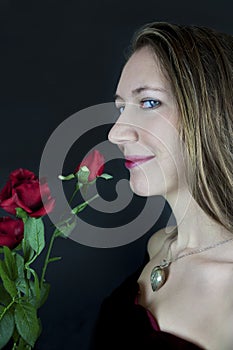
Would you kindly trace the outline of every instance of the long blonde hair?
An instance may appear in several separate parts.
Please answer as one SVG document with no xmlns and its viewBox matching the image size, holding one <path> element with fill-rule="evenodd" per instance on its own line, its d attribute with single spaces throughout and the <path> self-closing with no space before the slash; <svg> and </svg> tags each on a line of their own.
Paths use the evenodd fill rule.
<svg viewBox="0 0 233 350">
<path fill-rule="evenodd" d="M 178 126 L 179 134 L 187 149 L 193 174 L 192 183 L 189 183 L 194 198 L 203 210 L 216 221 L 233 233 L 233 210 L 232 206 L 233 192 L 233 37 L 210 28 L 193 26 L 171 24 L 164 22 L 154 22 L 144 26 L 137 31 L 132 40 L 130 55 L 144 46 L 149 46 L 159 59 L 164 73 L 170 81 L 180 112 L 180 121 Z"/>
</svg>

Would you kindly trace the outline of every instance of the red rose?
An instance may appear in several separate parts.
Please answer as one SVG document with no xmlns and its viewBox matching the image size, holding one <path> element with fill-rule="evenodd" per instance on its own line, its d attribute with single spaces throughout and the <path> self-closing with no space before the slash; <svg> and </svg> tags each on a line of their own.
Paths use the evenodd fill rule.
<svg viewBox="0 0 233 350">
<path fill-rule="evenodd" d="M 39 180 L 35 174 L 29 170 L 20 168 L 16 170 L 11 173 L 8 181 L 0 193 L 0 207 L 1 207 L 8 212 L 15 215 L 16 213 L 16 208 L 19 207 L 26 211 L 31 217 L 41 217 L 47 213 L 51 212 L 54 207 L 55 201 L 51 196 L 50 190 L 45 180 Z"/>
<path fill-rule="evenodd" d="M 103 156 L 98 150 L 94 150 L 86 157 L 83 160 L 76 168 L 73 173 L 77 173 L 79 169 L 83 166 L 85 166 L 89 169 L 90 173 L 88 179 L 88 181 L 92 181 L 93 180 L 98 176 L 99 176 L 103 173 L 105 160 Z"/>
<path fill-rule="evenodd" d="M 4 217 L 0 218 L 0 246 L 6 246 L 10 248 L 11 249 L 17 246 L 22 240 L 23 239 L 24 227 L 23 221 L 20 219 L 13 219 L 9 217 Z"/>
</svg>

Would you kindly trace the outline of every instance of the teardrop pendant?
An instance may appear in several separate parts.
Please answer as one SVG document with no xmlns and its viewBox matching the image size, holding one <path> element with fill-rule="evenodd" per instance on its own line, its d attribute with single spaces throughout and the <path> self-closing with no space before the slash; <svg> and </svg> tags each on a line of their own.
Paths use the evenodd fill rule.
<svg viewBox="0 0 233 350">
<path fill-rule="evenodd" d="M 162 287 L 166 280 L 166 277 L 165 268 L 161 266 L 155 266 L 152 270 L 150 277 L 151 285 L 153 292 L 158 290 Z"/>
</svg>

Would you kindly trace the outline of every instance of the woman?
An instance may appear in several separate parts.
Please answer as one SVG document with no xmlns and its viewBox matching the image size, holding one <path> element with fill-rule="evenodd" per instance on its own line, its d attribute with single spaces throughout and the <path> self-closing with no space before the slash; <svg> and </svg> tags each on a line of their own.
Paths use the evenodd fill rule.
<svg viewBox="0 0 233 350">
<path fill-rule="evenodd" d="M 223 350 L 233 349 L 233 214 L 232 206 L 233 190 L 233 42 L 232 36 L 201 27 L 176 25 L 165 23 L 151 23 L 140 29 L 133 38 L 131 54 L 124 67 L 116 90 L 116 105 L 120 113 L 119 119 L 109 133 L 109 140 L 118 145 L 126 159 L 126 165 L 130 172 L 130 184 L 133 191 L 142 196 L 163 195 L 173 210 L 177 223 L 177 227 L 168 227 L 155 233 L 148 242 L 148 252 L 149 260 L 142 270 L 137 272 L 129 278 L 103 303 L 96 329 L 95 349 L 194 349 Z"/>
</svg>

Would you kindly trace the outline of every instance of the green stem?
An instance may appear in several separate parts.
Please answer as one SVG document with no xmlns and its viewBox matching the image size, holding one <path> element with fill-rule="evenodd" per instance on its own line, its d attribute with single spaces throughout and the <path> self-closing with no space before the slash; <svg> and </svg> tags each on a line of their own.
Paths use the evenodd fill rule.
<svg viewBox="0 0 233 350">
<path fill-rule="evenodd" d="M 88 203 L 88 204 L 94 200 L 99 197 L 99 194 L 97 194 L 91 198 L 90 199 L 85 202 Z"/>
<path fill-rule="evenodd" d="M 84 185 L 80 184 L 75 185 L 77 186 L 70 199 L 68 203 L 69 203 L 69 206 L 71 204 L 75 196 L 80 189 L 80 188 Z"/>
<path fill-rule="evenodd" d="M 3 312 L 0 317 L 0 322 L 1 320 L 4 316 L 5 314 L 15 302 L 15 298 L 13 298 L 11 302 L 9 302 L 11 303 L 6 306 L 8 307 L 5 307 L 5 310 L 4 308 Z"/>
<path fill-rule="evenodd" d="M 37 258 L 39 255 L 36 253 L 32 259 L 25 264 L 26 268 L 30 266 Z"/>
<path fill-rule="evenodd" d="M 76 188 L 71 197 L 68 203 L 71 204 L 75 196 L 79 189 L 77 188 Z"/>
<path fill-rule="evenodd" d="M 70 206 L 72 202 L 78 191 L 82 188 L 83 184 L 80 183 L 79 185 L 77 182 L 76 187 L 69 201 L 68 202 L 68 203 Z M 61 221 L 64 216 L 65 214 L 65 211 L 60 217 Z"/>
<path fill-rule="evenodd" d="M 42 287 L 45 277 L 46 270 L 49 263 L 49 260 L 52 248 L 54 241 L 57 236 L 58 229 L 55 229 L 51 238 L 48 249 L 45 260 L 44 265 L 42 271 L 41 279 L 40 282 L 40 286 Z M 69 203 L 70 205 L 72 201 L 76 194 L 80 189 L 83 185 L 81 184 L 79 184 L 76 188 L 72 195 L 70 199 Z M 85 202 L 88 203 L 89 203 L 98 197 L 100 196 L 97 193 L 96 195 L 87 201 Z"/>
<path fill-rule="evenodd" d="M 94 200 L 99 197 L 99 194 L 97 194 L 88 200 L 80 204 L 76 207 L 72 209 L 71 213 L 73 214 L 77 214 L 85 208 L 88 204 Z"/>
<path fill-rule="evenodd" d="M 53 234 L 50 241 L 46 256 L 44 264 L 42 271 L 41 279 L 40 284 L 41 288 L 42 287 L 45 277 L 46 270 L 49 263 L 49 260 L 53 244 L 55 239 L 57 235 L 57 228 L 53 233 Z"/>
</svg>

